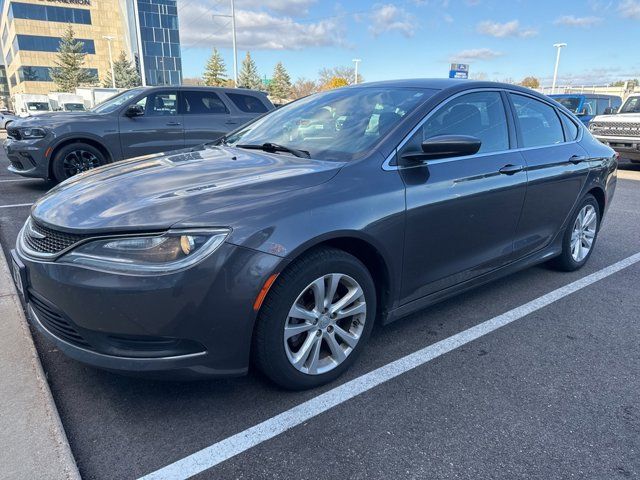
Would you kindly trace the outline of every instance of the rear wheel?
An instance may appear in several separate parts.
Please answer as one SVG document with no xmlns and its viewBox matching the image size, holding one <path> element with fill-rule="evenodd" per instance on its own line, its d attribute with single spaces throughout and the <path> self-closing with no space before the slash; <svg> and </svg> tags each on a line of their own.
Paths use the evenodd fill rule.
<svg viewBox="0 0 640 480">
<path fill-rule="evenodd" d="M 65 146 L 58 151 L 54 156 L 52 166 L 52 172 L 56 181 L 60 182 L 75 175 L 103 165 L 107 162 L 102 152 L 93 146 L 83 143 L 74 143 Z"/>
<path fill-rule="evenodd" d="M 584 198 L 575 211 L 569 224 L 563 236 L 562 251 L 561 255 L 552 260 L 550 264 L 556 268 L 565 271 L 573 271 L 583 267 L 592 253 L 594 248 L 600 224 L 600 216 L 599 205 L 595 198 L 589 193 Z"/>
<path fill-rule="evenodd" d="M 301 389 L 312 388 L 334 380 L 350 367 L 360 353 L 373 327 L 376 309 L 376 296 L 373 281 L 367 269 L 359 260 L 343 251 L 329 248 L 315 251 L 298 260 L 284 271 L 273 286 L 261 309 L 254 337 L 254 357 L 259 369 L 277 384 L 290 389 Z"/>
</svg>

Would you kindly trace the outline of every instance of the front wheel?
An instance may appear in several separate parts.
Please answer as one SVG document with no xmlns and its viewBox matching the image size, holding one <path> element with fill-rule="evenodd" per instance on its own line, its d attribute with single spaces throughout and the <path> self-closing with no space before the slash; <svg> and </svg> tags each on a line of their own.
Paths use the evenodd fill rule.
<svg viewBox="0 0 640 480">
<path fill-rule="evenodd" d="M 587 194 L 574 212 L 570 222 L 563 236 L 562 249 L 562 253 L 550 262 L 552 266 L 560 270 L 567 271 L 572 271 L 577 270 L 585 265 L 593 250 L 599 230 L 600 222 L 600 213 L 599 204 L 591 194 Z"/>
<path fill-rule="evenodd" d="M 313 388 L 334 380 L 350 367 L 360 353 L 372 329 L 376 311 L 376 300 L 375 287 L 369 271 L 359 260 L 343 251 L 328 248 L 315 251 L 298 260 L 283 272 L 271 289 L 261 309 L 254 337 L 254 358 L 260 370 L 276 383 L 286 388 L 297 389 Z"/>
<path fill-rule="evenodd" d="M 85 171 L 104 165 L 106 161 L 102 152 L 91 145 L 83 143 L 74 143 L 65 146 L 58 151 L 54 156 L 52 162 L 52 174 L 56 181 L 60 182 Z"/>
</svg>

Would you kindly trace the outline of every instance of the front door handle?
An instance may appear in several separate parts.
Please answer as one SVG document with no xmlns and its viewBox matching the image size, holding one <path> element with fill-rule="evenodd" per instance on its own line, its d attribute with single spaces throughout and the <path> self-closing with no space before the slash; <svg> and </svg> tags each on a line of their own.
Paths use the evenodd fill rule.
<svg viewBox="0 0 640 480">
<path fill-rule="evenodd" d="M 573 155 L 574 156 L 570 157 L 569 162 L 575 165 L 586 161 L 589 159 L 585 156 Z"/>
<path fill-rule="evenodd" d="M 179 126 L 182 124 L 179 122 L 169 122 L 165 124 L 168 126 Z"/>
<path fill-rule="evenodd" d="M 517 165 L 509 164 L 499 169 L 499 173 L 507 175 L 512 175 L 519 172 L 524 170 L 524 167 L 521 165 Z"/>
</svg>

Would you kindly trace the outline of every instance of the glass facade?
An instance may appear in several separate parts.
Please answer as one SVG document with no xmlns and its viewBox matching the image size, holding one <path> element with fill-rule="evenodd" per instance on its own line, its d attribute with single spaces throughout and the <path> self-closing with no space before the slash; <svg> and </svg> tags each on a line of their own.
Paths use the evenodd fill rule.
<svg viewBox="0 0 640 480">
<path fill-rule="evenodd" d="M 17 35 L 13 45 L 16 49 L 16 53 L 19 50 L 47 52 L 57 52 L 62 38 L 56 37 L 29 35 Z M 94 41 L 89 39 L 76 39 L 84 44 L 83 51 L 89 54 L 95 54 L 95 48 Z"/>
<path fill-rule="evenodd" d="M 180 49 L 176 0 L 136 0 L 137 4 L 145 78 L 147 85 L 181 85 L 182 75 L 181 54 Z"/>
<path fill-rule="evenodd" d="M 9 18 L 28 19 L 55 22 L 82 24 L 91 25 L 91 12 L 87 9 L 71 8 L 45 5 L 41 5 L 25 3 L 12 2 L 9 11 Z"/>
<path fill-rule="evenodd" d="M 52 80 L 49 67 L 35 66 L 20 66 L 17 71 L 18 75 L 19 81 L 42 81 L 51 82 Z M 83 70 L 85 70 L 97 77 L 98 73 L 97 69 L 93 68 L 88 68 Z"/>
<path fill-rule="evenodd" d="M 0 65 L 0 99 L 4 100 L 6 105 L 7 96 L 9 96 L 9 88 L 7 76 L 6 69 L 4 65 Z"/>
</svg>

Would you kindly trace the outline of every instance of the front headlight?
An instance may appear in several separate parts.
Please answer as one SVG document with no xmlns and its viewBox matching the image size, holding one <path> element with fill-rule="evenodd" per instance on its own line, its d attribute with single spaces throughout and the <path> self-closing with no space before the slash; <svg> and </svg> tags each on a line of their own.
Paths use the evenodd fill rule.
<svg viewBox="0 0 640 480">
<path fill-rule="evenodd" d="M 95 240 L 82 244 L 60 258 L 60 262 L 75 264 L 104 271 L 136 275 L 155 275 L 171 273 L 188 268 L 198 263 L 218 249 L 230 233 L 229 229 L 210 229 L 206 230 L 194 229 L 192 230 L 172 230 L 160 235 L 146 235 L 108 238 Z"/>
<path fill-rule="evenodd" d="M 40 127 L 22 127 L 18 129 L 21 137 L 25 139 L 34 139 L 43 138 L 47 135 L 48 131 L 44 128 Z"/>
</svg>

